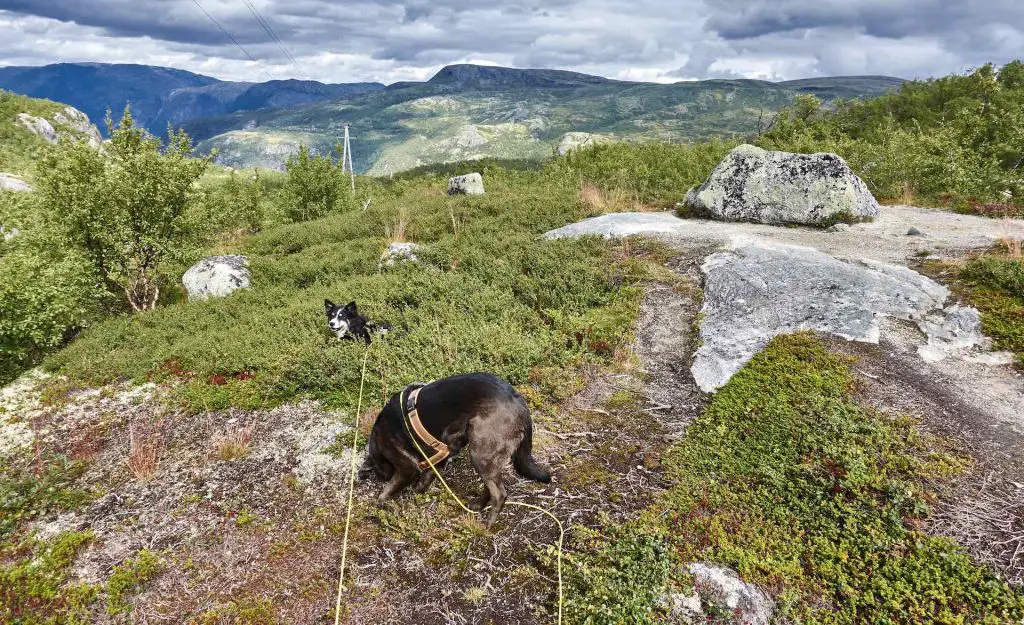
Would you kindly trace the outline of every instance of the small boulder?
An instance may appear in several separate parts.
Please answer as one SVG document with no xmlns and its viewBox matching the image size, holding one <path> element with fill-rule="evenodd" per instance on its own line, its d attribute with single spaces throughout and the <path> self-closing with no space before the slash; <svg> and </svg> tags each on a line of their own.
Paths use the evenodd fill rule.
<svg viewBox="0 0 1024 625">
<path fill-rule="evenodd" d="M 7 228 L 0 224 L 0 238 L 5 242 L 9 241 L 16 237 L 20 234 L 20 230 L 15 227 Z"/>
<path fill-rule="evenodd" d="M 842 158 L 829 153 L 806 154 L 767 151 L 752 145 L 741 145 L 730 152 L 719 164 L 704 183 L 688 192 L 685 201 L 686 209 L 715 219 L 731 221 L 747 221 L 769 224 L 790 224 L 821 225 L 843 221 L 869 220 L 879 216 L 880 207 L 862 180 L 854 174 Z"/>
<path fill-rule="evenodd" d="M 727 614 L 727 623 L 738 625 L 769 625 L 775 610 L 774 601 L 761 589 L 755 585 L 743 582 L 733 570 L 711 563 L 692 563 L 688 569 L 695 579 L 695 590 L 707 612 L 709 607 L 719 613 Z M 688 608 L 693 608 L 691 599 Z"/>
<path fill-rule="evenodd" d="M 479 195 L 485 193 L 481 173 L 474 173 L 453 177 L 449 179 L 448 195 Z"/>
<path fill-rule="evenodd" d="M 917 237 L 924 236 L 924 235 L 920 230 L 915 227 L 910 227 L 906 233 L 906 236 L 919 236 Z"/>
<path fill-rule="evenodd" d="M 19 113 L 17 117 L 19 121 L 23 126 L 49 143 L 54 144 L 58 143 L 58 134 L 50 122 L 43 118 L 30 115 L 26 113 Z"/>
<path fill-rule="evenodd" d="M 416 263 L 421 263 L 416 251 L 421 250 L 421 246 L 415 243 L 407 242 L 396 242 L 388 245 L 388 247 L 381 256 L 379 262 L 379 271 L 387 267 L 392 267 L 397 264 L 409 262 Z"/>
<path fill-rule="evenodd" d="M 845 232 L 850 230 L 850 225 L 845 223 L 838 223 L 833 225 L 826 229 L 826 232 L 833 233 Z"/>
<path fill-rule="evenodd" d="M 0 173 L 0 191 L 24 192 L 28 192 L 32 191 L 32 187 L 29 184 L 19 177 L 9 173 Z"/>
<path fill-rule="evenodd" d="M 235 255 L 227 256 L 215 256 L 204 258 L 191 267 L 182 277 L 182 282 L 188 294 L 189 300 L 203 300 L 213 297 L 223 297 L 237 290 L 249 288 L 251 276 L 248 266 L 248 261 L 245 256 Z"/>
</svg>

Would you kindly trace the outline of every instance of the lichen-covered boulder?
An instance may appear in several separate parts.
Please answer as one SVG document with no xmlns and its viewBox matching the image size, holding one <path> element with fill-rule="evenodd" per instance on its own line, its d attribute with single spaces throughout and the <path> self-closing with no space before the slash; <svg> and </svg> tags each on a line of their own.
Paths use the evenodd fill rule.
<svg viewBox="0 0 1024 625">
<path fill-rule="evenodd" d="M 746 583 L 733 570 L 711 563 L 692 563 L 688 569 L 694 577 L 696 593 L 699 597 L 705 613 L 716 613 L 726 615 L 723 622 L 733 625 L 770 625 L 775 609 L 775 603 L 766 593 L 754 584 Z"/>
<path fill-rule="evenodd" d="M 396 242 L 389 244 L 387 249 L 383 253 L 379 261 L 379 270 L 389 267 L 395 266 L 396 264 L 409 262 L 416 263 L 420 262 L 417 252 L 421 249 L 420 245 L 410 242 Z"/>
<path fill-rule="evenodd" d="M 862 180 L 856 176 L 841 157 L 827 153 L 807 154 L 767 151 L 752 145 L 741 145 L 730 152 L 719 164 L 704 183 L 688 192 L 684 204 L 686 211 L 716 219 L 734 221 L 748 221 L 769 224 L 797 224 L 826 226 L 838 222 L 864 221 L 878 217 L 880 207 Z"/>
<path fill-rule="evenodd" d="M 448 195 L 477 195 L 486 193 L 485 192 L 481 173 L 474 173 L 453 177 L 449 180 Z"/>
<path fill-rule="evenodd" d="M 235 255 L 227 256 L 213 256 L 202 259 L 186 271 L 182 278 L 182 282 L 188 294 L 189 300 L 203 300 L 213 297 L 223 297 L 237 290 L 249 288 L 251 276 L 248 266 L 248 261 L 245 256 Z"/>
<path fill-rule="evenodd" d="M 0 191 L 25 192 L 30 192 L 32 189 L 30 185 L 19 177 L 9 173 L 0 173 Z"/>
</svg>

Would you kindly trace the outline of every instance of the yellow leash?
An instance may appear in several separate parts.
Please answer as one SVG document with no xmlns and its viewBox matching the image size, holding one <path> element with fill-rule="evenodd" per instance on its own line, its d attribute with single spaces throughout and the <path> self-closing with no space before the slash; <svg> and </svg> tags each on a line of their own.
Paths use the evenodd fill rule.
<svg viewBox="0 0 1024 625">
<path fill-rule="evenodd" d="M 353 428 L 354 433 L 351 454 L 351 468 L 349 484 L 348 503 L 343 540 L 343 544 L 335 611 L 335 625 L 339 625 L 341 603 L 344 586 L 343 578 L 346 560 L 349 531 L 352 514 L 354 491 L 354 486 L 357 469 L 356 459 L 359 433 L 358 429 L 368 356 L 371 350 L 368 345 L 364 354 L 357 406 Z"/>
<path fill-rule="evenodd" d="M 564 526 L 557 517 L 547 510 L 533 504 L 513 501 L 506 501 L 506 505 L 523 507 L 538 511 L 546 515 L 554 521 L 559 529 L 559 537 L 557 545 L 558 611 L 557 624 L 561 625 L 562 621 L 563 597 L 562 568 L 562 556 L 564 537 Z M 427 454 L 422 448 L 410 430 L 408 421 L 405 417 L 404 402 L 404 390 L 399 392 L 400 406 L 403 420 L 410 438 L 419 452 L 424 458 L 437 478 L 448 493 L 464 511 L 474 514 L 482 514 L 483 511 L 476 511 L 469 509 L 451 489 Z"/>
</svg>

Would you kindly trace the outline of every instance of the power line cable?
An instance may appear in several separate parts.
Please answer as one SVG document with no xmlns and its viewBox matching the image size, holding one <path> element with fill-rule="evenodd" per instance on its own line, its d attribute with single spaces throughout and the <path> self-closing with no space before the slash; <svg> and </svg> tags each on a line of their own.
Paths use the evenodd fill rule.
<svg viewBox="0 0 1024 625">
<path fill-rule="evenodd" d="M 242 0 L 243 3 L 254 17 L 267 33 L 271 39 L 278 47 L 300 75 L 305 75 L 296 60 L 270 25 L 269 23 L 250 0 Z"/>
<path fill-rule="evenodd" d="M 242 46 L 218 20 L 217 20 L 200 4 L 198 0 L 192 0 L 195 5 L 203 12 L 205 16 L 219 28 L 252 62 L 258 63 L 258 60 L 252 56 L 247 49 Z"/>
</svg>

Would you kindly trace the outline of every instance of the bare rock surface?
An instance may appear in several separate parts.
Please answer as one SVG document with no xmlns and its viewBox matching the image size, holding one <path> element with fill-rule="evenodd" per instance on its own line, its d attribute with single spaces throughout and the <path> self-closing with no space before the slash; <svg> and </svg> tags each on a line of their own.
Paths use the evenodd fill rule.
<svg viewBox="0 0 1024 625">
<path fill-rule="evenodd" d="M 419 264 L 420 260 L 417 253 L 422 248 L 419 244 L 408 242 L 395 242 L 389 244 L 387 248 L 382 254 L 378 264 L 379 269 L 395 266 L 397 264 L 410 262 Z"/>
<path fill-rule="evenodd" d="M 867 220 L 877 217 L 881 209 L 864 182 L 853 172 L 841 157 L 830 153 L 802 154 L 766 150 L 750 145 L 740 145 L 731 151 L 719 164 L 703 184 L 687 193 L 685 203 L 688 208 L 716 219 L 774 224 L 830 225 L 836 221 Z"/>
<path fill-rule="evenodd" d="M 27 129 L 49 143 L 56 144 L 58 140 L 58 135 L 52 124 L 44 118 L 33 116 L 27 113 L 19 113 L 17 117 L 19 122 Z"/>
<path fill-rule="evenodd" d="M 0 191 L 25 192 L 30 192 L 33 188 L 20 177 L 16 175 L 8 173 L 0 173 Z"/>
<path fill-rule="evenodd" d="M 877 343 L 881 335 L 877 321 L 881 316 L 915 320 L 929 340 L 925 350 L 929 358 L 940 359 L 948 352 L 982 345 L 986 342 L 980 331 L 980 318 L 976 310 L 959 306 L 944 307 L 950 292 L 944 286 L 908 268 L 866 260 L 850 262 L 839 260 L 811 248 L 755 242 L 741 238 L 734 242 L 732 249 L 709 256 L 702 267 L 705 276 L 704 321 L 700 329 L 701 342 L 690 370 L 701 389 L 710 393 L 724 384 L 776 335 L 811 329 L 850 340 Z"/>
</svg>

